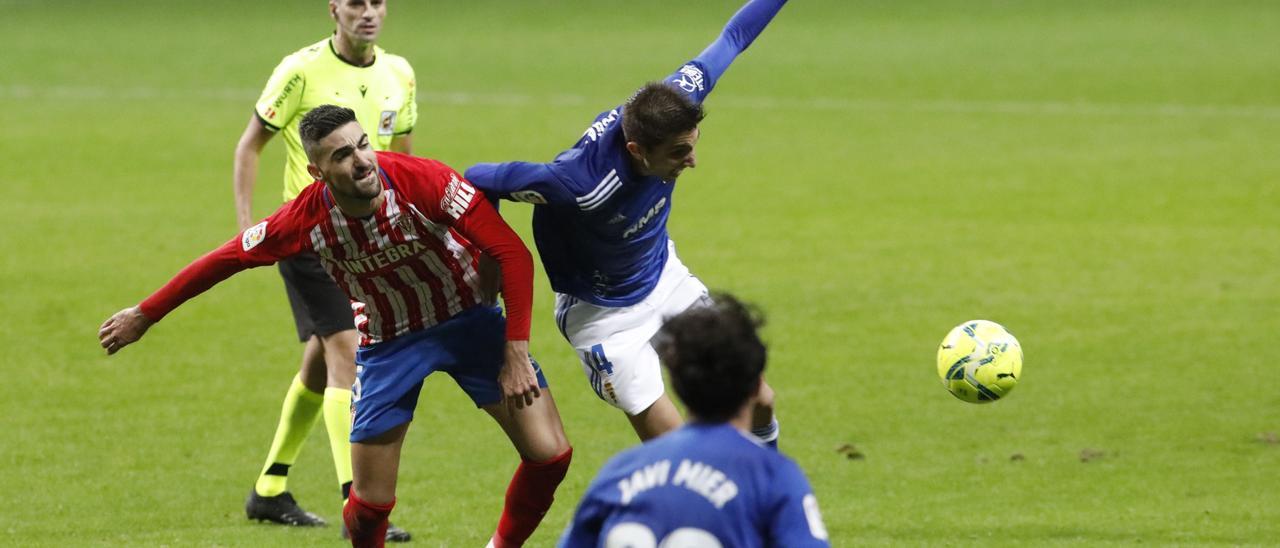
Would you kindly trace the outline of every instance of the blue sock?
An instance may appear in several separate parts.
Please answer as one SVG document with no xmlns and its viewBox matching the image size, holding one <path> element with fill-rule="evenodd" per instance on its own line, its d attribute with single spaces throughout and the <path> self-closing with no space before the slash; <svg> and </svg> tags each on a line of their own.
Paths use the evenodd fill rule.
<svg viewBox="0 0 1280 548">
<path fill-rule="evenodd" d="M 778 421 L 775 417 L 770 424 L 764 427 L 756 428 L 750 432 L 763 443 L 776 451 L 778 448 L 778 442 L 780 430 Z"/>
</svg>

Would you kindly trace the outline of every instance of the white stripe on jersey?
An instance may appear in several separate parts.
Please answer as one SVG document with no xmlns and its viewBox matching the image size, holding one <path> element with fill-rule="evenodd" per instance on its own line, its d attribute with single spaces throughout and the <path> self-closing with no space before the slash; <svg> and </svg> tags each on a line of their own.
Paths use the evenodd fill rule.
<svg viewBox="0 0 1280 548">
<path fill-rule="evenodd" d="M 592 210 L 598 207 L 607 201 L 621 186 L 621 179 L 617 176 L 616 169 L 610 171 L 592 192 L 584 196 L 577 198 L 577 202 L 580 208 L 584 210 Z"/>
<path fill-rule="evenodd" d="M 403 265 L 395 270 L 401 281 L 410 287 L 413 291 L 419 302 L 419 306 L 425 313 L 422 320 L 424 325 L 428 326 L 435 323 L 436 313 L 434 305 L 429 292 L 423 291 L 422 284 L 418 283 L 418 277 L 410 265 Z"/>
<path fill-rule="evenodd" d="M 407 205 L 418 220 L 440 240 L 442 241 L 448 251 L 452 253 L 459 263 L 462 270 L 462 279 L 471 290 L 473 296 L 478 300 L 480 293 L 479 273 L 472 266 L 474 259 L 469 250 L 454 238 L 452 233 L 448 227 L 440 225 L 428 219 L 412 204 Z M 448 278 L 451 287 L 455 289 L 454 293 L 458 294 L 452 276 Z"/>
<path fill-rule="evenodd" d="M 462 310 L 461 303 L 461 299 L 454 281 L 452 271 L 444 264 L 439 256 L 433 252 L 423 252 L 418 258 L 439 278 L 443 285 L 444 296 L 449 316 L 456 314 Z"/>
<path fill-rule="evenodd" d="M 358 243 L 353 235 L 349 231 L 346 218 L 335 204 L 330 210 L 330 223 L 337 239 L 337 243 L 341 246 L 341 252 L 339 253 L 335 250 L 335 256 L 339 259 L 347 259 L 360 256 Z"/>
</svg>

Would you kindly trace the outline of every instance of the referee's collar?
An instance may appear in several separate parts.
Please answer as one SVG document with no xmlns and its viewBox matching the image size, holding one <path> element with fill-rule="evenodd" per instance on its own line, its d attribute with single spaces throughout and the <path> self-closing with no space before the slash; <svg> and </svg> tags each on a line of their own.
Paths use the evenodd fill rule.
<svg viewBox="0 0 1280 548">
<path fill-rule="evenodd" d="M 374 58 L 368 64 L 362 65 L 354 63 L 342 56 L 336 49 L 334 45 L 334 37 L 332 34 L 328 41 L 329 49 L 336 58 L 345 64 L 358 68 L 367 68 L 372 66 L 377 62 L 376 48 Z"/>
</svg>

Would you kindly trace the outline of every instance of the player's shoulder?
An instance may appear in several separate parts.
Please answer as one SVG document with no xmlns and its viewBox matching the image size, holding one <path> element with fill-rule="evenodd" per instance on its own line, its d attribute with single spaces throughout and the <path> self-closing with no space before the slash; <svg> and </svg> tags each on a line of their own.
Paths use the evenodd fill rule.
<svg viewBox="0 0 1280 548">
<path fill-rule="evenodd" d="M 324 57 L 328 53 L 329 43 L 328 38 L 301 48 L 285 56 L 279 64 L 277 70 L 284 69 L 303 71 Z"/>
<path fill-rule="evenodd" d="M 375 46 L 375 54 L 381 62 L 385 62 L 388 68 L 394 72 L 401 75 L 412 75 L 413 71 L 412 66 L 407 59 L 399 55 L 387 52 L 380 47 Z"/>
<path fill-rule="evenodd" d="M 285 205 L 285 209 L 292 215 L 300 217 L 306 217 L 328 209 L 325 199 L 325 186 L 323 182 L 315 181 L 303 188 L 301 192 L 292 200 Z"/>
<path fill-rule="evenodd" d="M 424 184 L 441 188 L 450 185 L 461 185 L 462 178 L 457 171 L 450 166 L 438 160 L 389 151 L 378 151 L 378 157 L 379 167 L 385 172 L 392 186 L 417 187 Z M 465 185 L 470 188 L 469 184 Z"/>
<path fill-rule="evenodd" d="M 579 197 L 595 193 L 601 189 L 620 185 L 627 168 L 624 164 L 626 160 L 622 155 L 625 150 L 620 124 L 611 119 L 610 113 L 605 113 L 592 124 L 575 146 L 560 153 L 552 164 L 553 169 L 569 190 Z"/>
</svg>

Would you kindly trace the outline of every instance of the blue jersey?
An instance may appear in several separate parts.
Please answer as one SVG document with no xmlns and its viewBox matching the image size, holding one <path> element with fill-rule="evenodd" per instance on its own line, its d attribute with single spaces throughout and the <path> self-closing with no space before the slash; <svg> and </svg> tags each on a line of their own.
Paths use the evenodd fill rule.
<svg viewBox="0 0 1280 548">
<path fill-rule="evenodd" d="M 559 545 L 567 548 L 659 545 L 749 547 L 824 547 L 829 545 L 816 500 L 802 471 L 788 458 L 763 446 L 729 424 L 693 423 L 611 458 L 589 487 Z"/>
<path fill-rule="evenodd" d="M 514 162 L 476 165 L 467 170 L 464 177 L 491 197 L 534 203 L 533 225 L 536 244 L 553 290 L 601 306 L 620 307 L 638 303 L 654 289 L 667 259 L 667 225 L 675 182 L 640 175 L 633 169 L 620 122 L 625 104 L 599 114 L 576 143 L 549 163 Z M 735 57 L 747 48 L 787 0 L 751 0 L 735 14 L 719 37 L 699 55 L 664 80 L 699 104 L 706 98 Z"/>
</svg>

